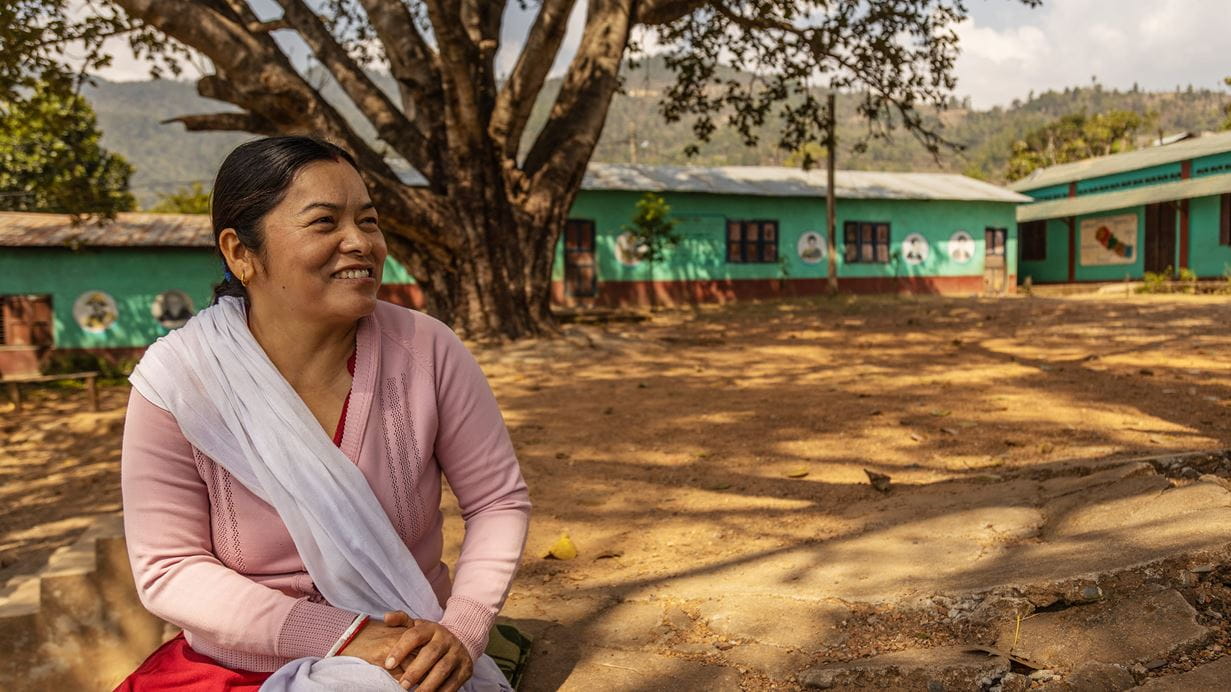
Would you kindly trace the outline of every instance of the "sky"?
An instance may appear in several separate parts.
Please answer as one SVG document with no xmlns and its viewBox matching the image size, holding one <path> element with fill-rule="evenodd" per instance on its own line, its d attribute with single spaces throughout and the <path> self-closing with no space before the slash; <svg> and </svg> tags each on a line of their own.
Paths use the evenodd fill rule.
<svg viewBox="0 0 1231 692">
<path fill-rule="evenodd" d="M 957 82 L 956 96 L 969 97 L 976 108 L 1007 106 L 1015 99 L 1025 99 L 1028 93 L 1090 84 L 1093 78 L 1107 88 L 1130 89 L 1135 82 L 1144 90 L 1170 90 L 1191 84 L 1198 88 L 1223 88 L 1222 78 L 1231 75 L 1231 57 L 1224 48 L 1231 33 L 1231 0 L 1045 0 L 1042 7 L 1028 8 L 1018 0 L 967 0 L 970 18 L 957 28 L 963 50 L 956 66 Z M 506 18 L 497 66 L 506 72 L 515 62 L 518 46 L 534 15 L 517 10 L 514 1 Z M 146 79 L 147 68 L 133 58 L 122 42 L 113 42 L 114 65 L 100 75 L 111 80 Z M 556 61 L 556 72 L 562 71 L 576 45 L 585 3 L 578 1 L 564 49 Z M 273 12 L 274 2 L 258 0 L 258 7 Z M 303 48 L 287 43 L 293 56 L 303 55 Z"/>
</svg>

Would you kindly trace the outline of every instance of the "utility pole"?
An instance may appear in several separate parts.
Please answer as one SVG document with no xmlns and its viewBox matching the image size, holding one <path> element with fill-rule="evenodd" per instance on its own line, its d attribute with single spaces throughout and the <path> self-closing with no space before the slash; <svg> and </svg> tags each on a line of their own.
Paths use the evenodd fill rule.
<svg viewBox="0 0 1231 692">
<path fill-rule="evenodd" d="M 831 87 L 828 96 L 828 129 L 825 142 L 827 158 L 827 181 L 826 204 L 828 243 L 828 289 L 831 294 L 836 294 L 838 290 L 837 265 L 836 218 L 835 209 L 836 197 L 835 180 L 836 158 L 836 121 L 835 94 Z"/>
</svg>

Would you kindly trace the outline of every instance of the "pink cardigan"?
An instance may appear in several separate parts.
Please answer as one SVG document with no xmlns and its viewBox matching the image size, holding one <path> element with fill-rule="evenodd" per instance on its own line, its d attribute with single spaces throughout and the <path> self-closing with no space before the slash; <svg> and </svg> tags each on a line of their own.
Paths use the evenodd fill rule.
<svg viewBox="0 0 1231 692">
<path fill-rule="evenodd" d="M 381 301 L 372 314 L 360 320 L 356 338 L 356 364 L 340 450 L 361 469 L 389 517 L 433 587 L 444 610 L 442 622 L 476 656 L 484 650 L 491 625 L 506 596 L 525 542 L 530 506 L 527 490 L 495 399 L 478 364 L 449 328 L 429 316 Z M 150 612 L 184 629 L 191 647 L 231 668 L 270 672 L 293 658 L 325 655 L 356 615 L 330 606 L 315 588 L 276 510 L 249 492 L 224 469 L 189 445 L 172 415 L 131 390 L 123 438 L 122 480 L 125 532 L 132 569 L 141 600 Z M 459 501 L 466 529 L 452 585 L 442 555 L 441 472 Z"/>
</svg>

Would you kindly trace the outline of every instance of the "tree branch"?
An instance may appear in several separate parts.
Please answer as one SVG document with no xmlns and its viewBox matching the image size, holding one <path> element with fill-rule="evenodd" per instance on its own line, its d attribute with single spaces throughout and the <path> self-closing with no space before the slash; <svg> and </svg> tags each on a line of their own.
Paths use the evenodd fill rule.
<svg viewBox="0 0 1231 692">
<path fill-rule="evenodd" d="M 504 156 L 509 159 L 515 159 L 520 148 L 520 141 L 538 95 L 566 34 L 568 21 L 576 0 L 544 0 L 516 63 L 505 84 L 498 94 L 489 131 Z"/>
<path fill-rule="evenodd" d="M 352 130 L 343 117 L 303 80 L 269 34 L 254 35 L 246 30 L 245 26 L 215 9 L 199 3 L 180 0 L 114 0 L 127 13 L 183 44 L 196 49 L 211 59 L 220 74 L 226 74 L 228 83 L 225 89 L 215 83 L 213 93 L 224 94 L 228 101 L 269 122 L 280 133 L 317 133 L 344 145 L 354 153 L 361 165 L 381 174 L 395 177 L 387 163 Z"/>
<path fill-rule="evenodd" d="M 482 65 L 479 47 L 469 34 L 460 8 L 454 0 L 424 0 L 435 32 L 439 52 L 441 81 L 444 90 L 446 123 L 445 127 L 450 149 L 461 149 L 476 153 L 482 149 L 489 113 L 484 113 L 480 83 L 472 70 Z"/>
<path fill-rule="evenodd" d="M 631 0 L 590 0 L 585 27 L 580 43 L 547 121 L 526 157 L 523 167 L 536 194 L 552 195 L 574 190 L 584 174 L 585 167 L 600 136 L 611 98 L 619 86 L 619 69 L 631 26 Z"/>
<path fill-rule="evenodd" d="M 239 131 L 267 135 L 273 135 L 278 133 L 277 129 L 270 121 L 250 113 L 241 113 L 227 112 L 223 113 L 191 115 L 180 116 L 161 121 L 161 124 L 182 123 L 188 131 Z"/>
<path fill-rule="evenodd" d="M 644 0 L 638 4 L 633 21 L 633 25 L 659 25 L 671 22 L 707 5 L 718 5 L 719 3 L 708 0 Z"/>
<path fill-rule="evenodd" d="M 301 0 L 277 0 L 284 11 L 284 21 L 298 32 L 318 59 L 331 73 L 348 96 L 375 128 L 378 136 L 390 145 L 417 169 L 429 178 L 435 175 L 436 164 L 430 152 L 430 145 L 388 97 L 350 57 L 315 13 Z"/>
</svg>

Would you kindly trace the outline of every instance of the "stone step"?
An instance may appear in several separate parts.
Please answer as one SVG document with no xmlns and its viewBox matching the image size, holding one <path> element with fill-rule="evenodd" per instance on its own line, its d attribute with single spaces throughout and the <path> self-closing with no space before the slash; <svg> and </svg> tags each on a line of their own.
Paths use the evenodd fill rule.
<svg viewBox="0 0 1231 692">
<path fill-rule="evenodd" d="M 1231 655 L 1200 666 L 1181 674 L 1155 678 L 1134 689 L 1151 692 L 1187 692 L 1199 690 L 1231 690 Z"/>
</svg>

